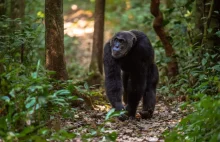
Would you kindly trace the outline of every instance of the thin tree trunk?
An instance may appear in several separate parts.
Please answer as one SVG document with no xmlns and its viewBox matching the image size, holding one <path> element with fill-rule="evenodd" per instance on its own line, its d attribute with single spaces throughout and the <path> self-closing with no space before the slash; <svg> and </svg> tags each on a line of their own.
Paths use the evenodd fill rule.
<svg viewBox="0 0 220 142">
<path fill-rule="evenodd" d="M 220 27 L 220 15 L 219 17 L 220 9 L 220 1 L 218 0 L 196 0 L 196 9 L 195 13 L 196 21 L 196 26 L 195 32 L 196 30 L 196 35 L 200 35 L 194 38 L 195 42 L 197 45 L 201 45 L 202 48 L 201 53 L 201 58 L 205 53 L 214 54 L 220 54 L 220 52 L 219 48 L 220 42 L 219 38 L 216 33 L 217 32 L 219 31 Z M 219 61 L 220 57 L 218 56 L 217 56 L 212 60 Z"/>
<path fill-rule="evenodd" d="M 6 13 L 6 4 L 5 0 L 0 0 L 0 16 L 7 14 Z"/>
<path fill-rule="evenodd" d="M 155 17 L 153 24 L 153 27 L 155 31 L 159 37 L 163 45 L 165 50 L 166 56 L 170 58 L 171 60 L 172 61 L 168 62 L 168 76 L 171 77 L 176 76 L 178 73 L 178 66 L 175 57 L 174 58 L 175 52 L 167 37 L 162 24 L 163 24 L 163 16 L 159 8 L 160 2 L 160 0 L 151 0 L 151 5 L 150 7 L 152 15 Z"/>
<path fill-rule="evenodd" d="M 50 76 L 53 78 L 61 80 L 65 80 L 68 79 L 68 75 L 66 70 L 66 66 L 64 58 L 64 36 L 63 17 L 63 1 L 61 0 L 45 0 L 45 15 L 46 35 L 45 34 L 46 41 L 46 68 L 49 70 L 57 72 L 55 73 L 57 74 Z"/>
<path fill-rule="evenodd" d="M 103 72 L 103 64 L 102 60 L 103 52 L 103 43 L 104 25 L 104 16 L 105 4 L 105 0 L 96 0 L 95 7 L 95 19 L 94 30 L 93 39 L 92 56 L 90 66 L 90 71 L 97 73 L 99 72 L 101 75 Z"/>
<path fill-rule="evenodd" d="M 20 18 L 22 23 L 23 21 L 24 23 L 25 11 L 25 0 L 11 0 L 11 14 L 10 12 L 11 16 L 9 16 L 13 19 Z M 24 61 L 24 55 L 25 43 L 23 42 L 20 49 L 20 62 L 23 63 Z M 14 30 L 20 30 L 22 34 L 23 30 L 22 28 L 18 23 L 12 22 L 11 24 L 11 28 Z"/>
<path fill-rule="evenodd" d="M 13 19 L 17 18 L 21 18 L 23 20 L 25 13 L 25 0 L 11 0 L 11 18 Z"/>
<path fill-rule="evenodd" d="M 7 14 L 6 13 L 5 0 L 0 0 L 0 17 L 3 15 Z M 0 62 L 0 74 L 4 72 L 5 70 L 4 71 L 4 67 L 3 63 Z M 1 53 L 0 55 L 0 60 L 4 59 L 3 58 L 3 56 Z M 5 40 L 1 39 L 0 40 L 2 42 Z M 5 34 L 5 33 L 4 32 L 4 34 Z M 2 35 L 3 35 L 3 34 L 2 33 Z M 0 50 L 1 50 L 1 49 L 0 48 Z"/>
</svg>

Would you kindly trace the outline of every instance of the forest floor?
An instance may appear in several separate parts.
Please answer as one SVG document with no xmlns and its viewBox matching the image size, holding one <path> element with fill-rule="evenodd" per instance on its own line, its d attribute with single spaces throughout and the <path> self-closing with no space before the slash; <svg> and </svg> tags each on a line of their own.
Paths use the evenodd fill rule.
<svg viewBox="0 0 220 142">
<path fill-rule="evenodd" d="M 184 110 L 180 109 L 180 102 L 173 100 L 175 99 L 164 100 L 161 96 L 157 102 L 155 109 L 154 114 L 152 118 L 146 120 L 139 117 L 141 115 L 136 115 L 136 120 L 131 120 L 121 121 L 117 119 L 119 118 L 114 118 L 109 121 L 105 122 L 105 118 L 110 106 L 108 105 L 94 105 L 94 110 L 86 109 L 78 109 L 75 116 L 74 121 L 65 121 L 64 127 L 68 127 L 69 131 L 76 133 L 79 137 L 73 140 L 73 142 L 81 142 L 82 140 L 80 136 L 90 133 L 92 138 L 87 138 L 87 140 L 97 142 L 102 140 L 104 135 L 110 133 L 114 131 L 117 133 L 117 137 L 116 141 L 119 142 L 163 142 L 164 140 L 162 135 L 165 130 L 169 130 L 173 128 L 188 112 L 188 110 Z M 140 103 L 138 110 L 139 112 L 141 109 L 141 105 Z M 101 127 L 105 129 L 104 131 L 101 131 Z M 91 127 L 95 131 L 91 132 Z M 179 100 L 176 97 L 175 100 Z"/>
<path fill-rule="evenodd" d="M 89 132 L 92 128 L 97 132 L 99 129 L 104 127 L 105 129 L 104 133 L 109 133 L 113 131 L 116 131 L 118 135 L 116 141 L 121 142 L 139 142 L 149 141 L 153 142 L 160 141 L 164 141 L 162 134 L 166 129 L 171 129 L 187 114 L 187 110 L 181 110 L 179 101 L 169 101 L 162 99 L 158 99 L 155 109 L 153 118 L 147 120 L 139 119 L 134 120 L 120 121 L 116 118 L 110 122 L 104 122 L 106 114 L 109 109 L 110 105 L 95 105 L 94 110 L 82 109 L 77 109 L 75 115 L 74 121 L 65 121 L 63 125 L 64 127 L 68 127 L 70 131 L 72 131 L 76 133 L 80 136 Z M 93 28 L 94 24 L 92 18 L 93 16 L 91 12 L 78 9 L 76 5 L 72 5 L 72 10 L 64 15 L 64 20 L 65 34 L 71 37 L 77 37 L 79 43 L 77 49 L 77 53 L 76 57 L 83 66 L 88 67 L 90 61 L 92 45 L 92 38 Z M 96 142 L 102 139 L 94 133 L 95 137 L 94 137 L 89 140 Z M 77 138 L 72 141 L 78 142 L 83 141 L 79 138 Z M 137 109 L 141 110 L 141 106 Z"/>
</svg>

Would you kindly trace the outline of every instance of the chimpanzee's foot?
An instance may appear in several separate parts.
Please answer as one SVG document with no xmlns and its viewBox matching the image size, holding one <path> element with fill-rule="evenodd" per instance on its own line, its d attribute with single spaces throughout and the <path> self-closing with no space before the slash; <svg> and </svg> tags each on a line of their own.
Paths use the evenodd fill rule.
<svg viewBox="0 0 220 142">
<path fill-rule="evenodd" d="M 153 114 L 153 110 L 144 110 L 140 112 L 141 118 L 143 119 L 147 119 L 152 118 Z"/>
</svg>

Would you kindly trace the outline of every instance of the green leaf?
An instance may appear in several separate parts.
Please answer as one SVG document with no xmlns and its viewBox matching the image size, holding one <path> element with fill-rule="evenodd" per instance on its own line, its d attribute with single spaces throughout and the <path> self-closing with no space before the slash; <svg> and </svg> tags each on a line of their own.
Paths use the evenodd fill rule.
<svg viewBox="0 0 220 142">
<path fill-rule="evenodd" d="M 203 66 L 207 63 L 207 59 L 203 58 L 202 60 L 202 64 Z"/>
<path fill-rule="evenodd" d="M 97 133 L 97 131 L 93 130 L 91 132 L 92 137 L 93 135 L 94 137 Z"/>
<path fill-rule="evenodd" d="M 218 31 L 215 33 L 219 38 L 220 36 L 220 31 Z"/>
<path fill-rule="evenodd" d="M 211 33 L 212 32 L 212 28 L 208 28 L 210 29 L 207 29 L 208 33 Z"/>
<path fill-rule="evenodd" d="M 31 98 L 31 102 L 30 100 L 25 106 L 27 109 L 33 106 L 34 106 L 34 105 L 36 102 L 36 98 Z"/>
<path fill-rule="evenodd" d="M 216 65 L 212 67 L 214 69 L 220 72 L 220 65 Z"/>
<path fill-rule="evenodd" d="M 115 111 L 115 109 L 113 108 L 109 111 L 108 112 L 106 115 L 105 120 L 108 120 L 110 117 Z"/>
<path fill-rule="evenodd" d="M 15 95 L 15 89 L 12 89 L 9 94 L 10 94 L 10 97 L 11 95 L 14 99 Z"/>
<path fill-rule="evenodd" d="M 31 73 L 32 78 L 35 78 L 33 79 L 37 78 L 37 74 L 38 73 L 35 72 Z"/>
<path fill-rule="evenodd" d="M 37 90 L 42 90 L 43 88 L 43 86 L 35 85 L 31 86 L 27 89 L 31 92 L 35 92 Z"/>
<path fill-rule="evenodd" d="M 31 73 L 32 78 L 36 79 L 38 76 L 38 74 L 40 66 L 40 60 L 38 60 L 36 70 L 35 72 Z"/>
<path fill-rule="evenodd" d="M 213 11 L 214 13 L 219 14 L 219 11 Z"/>
<path fill-rule="evenodd" d="M 89 86 L 87 82 L 84 83 L 84 88 L 87 90 L 89 90 Z"/>
<path fill-rule="evenodd" d="M 65 90 L 59 90 L 54 93 L 53 96 L 63 95 L 67 95 L 71 93 L 69 92 L 71 91 L 67 90 L 63 89 Z"/>
<path fill-rule="evenodd" d="M 46 104 L 46 97 L 40 96 L 39 95 L 38 99 L 39 104 L 43 105 L 41 104 Z"/>
<path fill-rule="evenodd" d="M 7 96 L 2 96 L 1 99 L 8 103 L 10 102 L 10 98 Z"/>
<path fill-rule="evenodd" d="M 36 72 L 36 78 L 37 78 L 40 66 L 40 60 L 38 60 Z"/>
<path fill-rule="evenodd" d="M 74 100 L 85 101 L 83 99 L 78 97 L 79 96 L 71 96 L 71 98 L 70 99 L 74 101 Z"/>
<path fill-rule="evenodd" d="M 116 141 L 117 136 L 118 136 L 116 132 L 115 131 L 107 135 L 107 138 L 111 140 L 112 141 Z"/>
<path fill-rule="evenodd" d="M 71 85 L 68 85 L 67 89 L 72 93 L 75 89 L 74 85 L 73 84 L 69 84 Z"/>
<path fill-rule="evenodd" d="M 107 120 L 113 117 L 116 117 L 122 115 L 126 113 L 126 111 L 115 111 L 115 110 L 113 107 L 106 115 L 105 120 Z"/>
<path fill-rule="evenodd" d="M 1 126 L 0 124 L 0 130 L 7 130 L 7 125 L 6 118 L 7 117 L 4 116 L 0 117 L 0 122 Z"/>
<path fill-rule="evenodd" d="M 21 133 L 18 133 L 17 137 L 20 138 L 26 136 L 35 129 L 33 126 L 28 126 L 30 127 L 26 127 Z"/>
</svg>

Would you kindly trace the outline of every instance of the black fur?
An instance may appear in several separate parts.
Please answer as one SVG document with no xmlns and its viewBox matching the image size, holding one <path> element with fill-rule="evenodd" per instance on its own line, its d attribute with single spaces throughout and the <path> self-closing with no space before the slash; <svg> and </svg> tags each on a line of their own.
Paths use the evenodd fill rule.
<svg viewBox="0 0 220 142">
<path fill-rule="evenodd" d="M 120 110 L 124 109 L 122 102 L 122 93 L 123 95 L 123 99 L 126 105 L 126 109 L 128 112 L 128 116 L 135 117 L 137 107 L 142 97 L 143 97 L 143 109 L 141 113 L 142 118 L 148 118 L 152 117 L 156 102 L 156 86 L 159 80 L 157 67 L 154 61 L 154 51 L 149 40 L 146 35 L 142 32 L 134 30 L 127 32 L 127 34 L 131 33 L 136 36 L 136 40 L 133 44 L 131 49 L 126 55 L 122 57 L 117 59 L 112 57 L 112 52 L 110 42 L 107 42 L 104 48 L 104 59 L 105 81 L 106 93 L 111 104 L 116 110 Z"/>
</svg>

